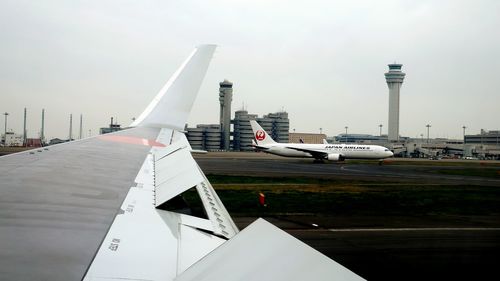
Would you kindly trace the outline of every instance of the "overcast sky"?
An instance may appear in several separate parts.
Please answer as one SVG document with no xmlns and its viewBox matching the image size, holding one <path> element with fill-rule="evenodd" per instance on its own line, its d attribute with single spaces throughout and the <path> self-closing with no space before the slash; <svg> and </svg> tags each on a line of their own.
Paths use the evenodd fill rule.
<svg viewBox="0 0 500 281">
<path fill-rule="evenodd" d="M 128 125 L 134 116 L 138 116 L 167 80 L 198 43 L 213 43 L 219 46 L 193 109 L 189 124 L 218 123 L 218 82 L 228 79 L 234 83 L 233 112 L 244 105 L 250 113 L 264 114 L 285 109 L 290 115 L 290 128 L 300 132 L 319 132 L 320 127 L 328 136 L 343 133 L 347 125 L 350 133 L 378 134 L 381 123 L 386 134 L 388 117 L 388 91 L 384 76 L 388 63 L 402 63 L 406 77 L 401 90 L 400 121 L 400 135 L 414 137 L 426 132 L 425 124 L 431 124 L 431 137 L 461 138 L 463 125 L 468 126 L 467 133 L 478 133 L 481 128 L 489 130 L 500 129 L 500 1 L 244 1 L 148 1 L 144 0 L 88 1 L 0 1 L 0 112 L 9 112 L 8 127 L 21 134 L 24 107 L 28 107 L 28 137 L 35 137 L 40 130 L 42 107 L 46 112 L 46 137 L 68 138 L 69 114 L 73 114 L 74 134 L 78 135 L 78 117 L 84 115 L 84 135 L 95 134 L 99 128 L 107 125 L 111 116 L 117 117 L 120 124 Z M 2 116 L 0 129 L 4 129 Z"/>
</svg>

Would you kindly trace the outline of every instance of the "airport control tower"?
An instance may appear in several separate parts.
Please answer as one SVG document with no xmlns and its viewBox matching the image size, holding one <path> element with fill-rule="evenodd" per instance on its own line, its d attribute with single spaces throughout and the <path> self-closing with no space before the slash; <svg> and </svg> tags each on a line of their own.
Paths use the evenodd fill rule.
<svg viewBox="0 0 500 281">
<path fill-rule="evenodd" d="M 219 83 L 220 87 L 219 90 L 220 112 L 220 121 L 222 137 L 221 148 L 225 150 L 230 150 L 230 131 L 231 113 L 231 109 L 232 95 L 233 91 L 232 89 L 233 83 L 227 80 L 223 80 L 225 81 Z"/>
<path fill-rule="evenodd" d="M 399 117 L 400 95 L 400 89 L 404 79 L 405 75 L 401 70 L 402 64 L 395 64 L 389 64 L 389 72 L 385 73 L 386 80 L 389 90 L 389 109 L 388 132 L 388 141 L 399 141 Z"/>
</svg>

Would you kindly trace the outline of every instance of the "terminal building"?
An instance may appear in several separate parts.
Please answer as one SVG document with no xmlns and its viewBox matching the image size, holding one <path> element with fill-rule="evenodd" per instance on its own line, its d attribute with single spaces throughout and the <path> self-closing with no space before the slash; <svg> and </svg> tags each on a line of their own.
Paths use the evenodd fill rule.
<svg viewBox="0 0 500 281">
<path fill-rule="evenodd" d="M 277 142 L 289 142 L 289 121 L 287 112 L 270 113 L 259 118 L 256 114 L 250 114 L 245 110 L 239 110 L 235 112 L 235 117 L 232 121 L 234 127 L 233 138 L 233 150 L 238 151 L 252 151 L 252 141 L 254 138 L 252 129 L 249 120 L 256 120 L 267 133 Z"/>
<path fill-rule="evenodd" d="M 251 114 L 244 110 L 239 110 L 235 112 L 235 118 L 229 121 L 233 128 L 229 135 L 232 139 L 230 141 L 229 150 L 238 151 L 252 151 L 253 132 L 249 120 L 256 120 L 270 135 L 274 139 L 279 142 L 288 142 L 289 138 L 288 132 L 289 126 L 288 114 L 286 112 L 270 113 L 259 118 L 257 114 Z M 220 124 L 201 124 L 193 128 L 187 128 L 187 137 L 193 149 L 212 151 L 226 150 L 224 140 L 224 132 Z"/>
<path fill-rule="evenodd" d="M 488 131 L 481 129 L 480 134 L 472 135 L 465 135 L 464 138 L 465 155 L 475 157 L 481 159 L 495 159 L 500 160 L 500 130 L 492 130 Z"/>
<path fill-rule="evenodd" d="M 318 144 L 322 144 L 324 140 L 328 140 L 326 134 L 303 133 L 289 133 L 289 142 L 292 143 L 297 143 Z"/>
<path fill-rule="evenodd" d="M 221 126 L 218 124 L 200 124 L 193 128 L 187 128 L 187 137 L 190 144 L 193 149 L 201 150 L 214 151 L 221 150 L 222 140 L 222 135 Z"/>
<path fill-rule="evenodd" d="M 465 135 L 464 138 L 464 142 L 467 144 L 474 144 L 489 145 L 493 145 L 497 146 L 499 145 L 500 135 L 500 130 L 488 131 L 481 129 L 481 130 L 480 134 L 472 135 Z"/>
<path fill-rule="evenodd" d="M 239 110 L 235 112 L 235 117 L 233 121 L 233 151 L 247 151 L 252 150 L 252 146 L 251 148 L 253 137 L 253 132 L 249 120 L 256 120 L 259 116 L 256 114 L 250 114 L 245 110 Z"/>
<path fill-rule="evenodd" d="M 194 128 L 186 128 L 188 141 L 189 141 L 193 149 L 212 151 L 221 150 L 248 151 L 252 151 L 253 132 L 249 120 L 256 120 L 269 134 L 276 142 L 289 142 L 289 121 L 287 112 L 282 112 L 270 113 L 260 117 L 256 114 L 252 114 L 243 109 L 236 111 L 234 119 L 231 119 L 231 106 L 233 91 L 233 83 L 227 80 L 225 80 L 219 83 L 220 120 L 220 124 L 204 124 L 198 125 Z"/>
<path fill-rule="evenodd" d="M 336 136 L 335 136 L 333 140 L 337 143 L 375 143 L 386 142 L 389 140 L 388 139 L 387 135 L 379 136 L 375 136 L 367 134 L 340 134 Z M 405 139 L 400 137 L 400 140 Z"/>
</svg>

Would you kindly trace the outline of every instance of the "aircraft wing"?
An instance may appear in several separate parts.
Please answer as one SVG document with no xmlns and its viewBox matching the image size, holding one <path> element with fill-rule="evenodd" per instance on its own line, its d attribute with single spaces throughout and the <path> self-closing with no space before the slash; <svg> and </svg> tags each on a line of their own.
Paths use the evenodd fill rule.
<svg viewBox="0 0 500 281">
<path fill-rule="evenodd" d="M 308 246 L 266 222 L 257 221 L 240 233 L 215 191 L 191 155 L 191 147 L 182 131 L 192 104 L 215 48 L 213 45 L 204 45 L 197 48 L 138 119 L 133 123 L 134 127 L 110 134 L 0 157 L 0 279 L 7 280 L 229 280 L 259 280 L 263 277 L 258 273 L 264 261 L 270 280 L 303 279 L 304 275 L 319 280 L 362 280 L 361 278 Z M 314 274 L 307 274 L 312 267 Z"/>
<path fill-rule="evenodd" d="M 264 151 L 269 150 L 269 147 L 261 146 L 256 143 L 254 139 L 252 139 L 252 142 L 251 147 L 256 151 Z"/>
<path fill-rule="evenodd" d="M 256 146 L 252 146 L 255 150 L 262 151 L 263 151 L 270 150 L 268 149 L 270 148 L 266 147 L 255 145 Z"/>
<path fill-rule="evenodd" d="M 295 150 L 305 152 L 311 154 L 312 157 L 318 159 L 327 159 L 328 155 L 326 152 L 317 150 L 310 149 L 306 149 L 294 147 L 291 147 L 287 146 L 286 148 Z"/>
</svg>

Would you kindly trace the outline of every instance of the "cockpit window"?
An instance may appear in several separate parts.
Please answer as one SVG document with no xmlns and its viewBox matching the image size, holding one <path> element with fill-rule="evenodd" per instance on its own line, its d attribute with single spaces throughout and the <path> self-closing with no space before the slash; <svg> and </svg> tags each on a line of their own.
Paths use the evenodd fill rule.
<svg viewBox="0 0 500 281">
<path fill-rule="evenodd" d="M 385 149 L 384 151 L 389 151 L 389 149 Z"/>
</svg>

